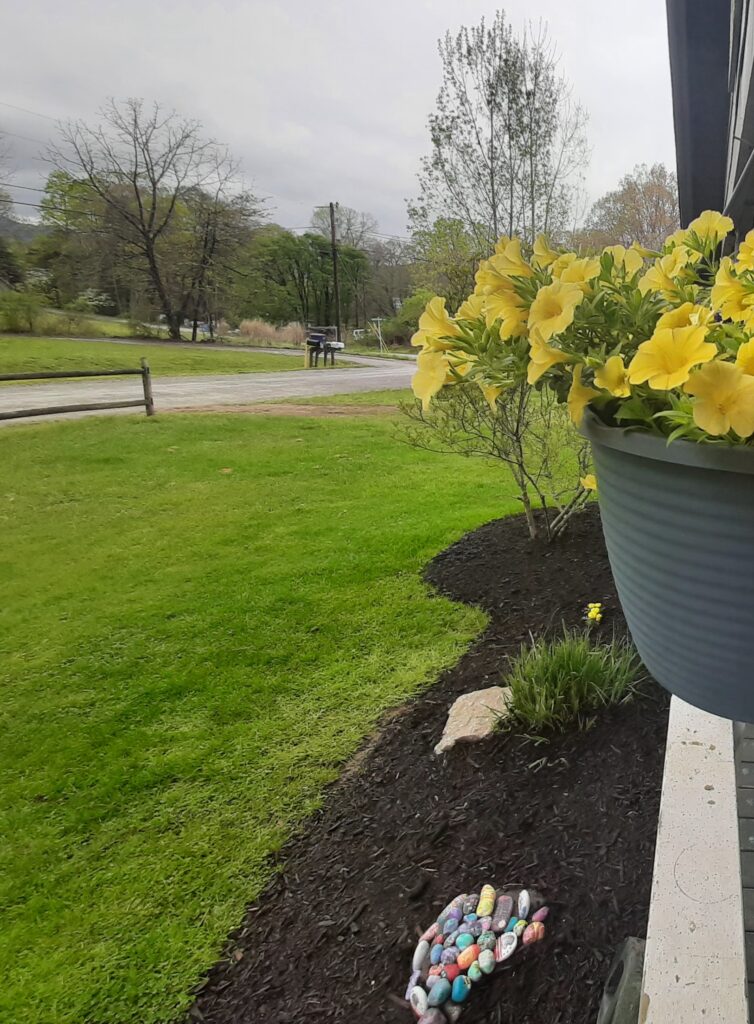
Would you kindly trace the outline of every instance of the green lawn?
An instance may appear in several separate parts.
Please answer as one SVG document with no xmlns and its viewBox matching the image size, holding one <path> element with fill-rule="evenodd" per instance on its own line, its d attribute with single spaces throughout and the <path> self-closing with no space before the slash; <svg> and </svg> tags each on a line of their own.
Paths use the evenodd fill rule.
<svg viewBox="0 0 754 1024">
<path fill-rule="evenodd" d="M 397 406 L 404 401 L 409 401 L 413 398 L 410 388 L 405 389 L 390 389 L 366 392 L 359 392 L 331 395 L 287 398 L 279 400 L 278 404 L 309 405 L 353 405 L 376 406 Z"/>
<path fill-rule="evenodd" d="M 0 553 L 0 830 L 8 837 L 0 845 L 0 1020 L 20 1024 L 161 1024 L 179 1018 L 202 971 L 219 955 L 225 936 L 270 876 L 269 856 L 316 805 L 325 786 L 385 708 L 403 700 L 452 662 L 482 626 L 483 614 L 430 595 L 419 577 L 426 560 L 472 526 L 516 509 L 506 477 L 497 468 L 416 451 L 393 441 L 391 422 L 369 417 L 328 420 L 207 415 L 177 415 L 15 426 L 1 430 Z"/>
<path fill-rule="evenodd" d="M 293 357 L 210 349 L 191 346 L 184 349 L 144 345 L 121 345 L 104 342 L 88 342 L 60 339 L 0 335 L 0 373 L 103 369 L 138 367 L 140 358 L 146 358 L 154 375 L 205 375 L 250 372 L 277 372 L 303 369 L 303 361 Z"/>
</svg>

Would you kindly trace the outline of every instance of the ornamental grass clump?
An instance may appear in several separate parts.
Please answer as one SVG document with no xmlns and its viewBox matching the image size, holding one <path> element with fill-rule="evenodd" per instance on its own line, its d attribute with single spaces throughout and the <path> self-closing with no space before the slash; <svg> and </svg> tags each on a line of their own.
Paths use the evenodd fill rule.
<svg viewBox="0 0 754 1024">
<path fill-rule="evenodd" d="M 517 657 L 511 661 L 506 683 L 511 689 L 510 712 L 512 723 L 530 732 L 549 730 L 563 731 L 574 723 L 581 729 L 589 727 L 599 709 L 630 700 L 645 674 L 634 648 L 626 641 L 615 639 L 609 642 L 596 641 L 586 632 L 564 630 L 563 635 L 556 638 L 533 640 L 529 646 L 524 646 Z"/>
<path fill-rule="evenodd" d="M 545 236 L 539 236 L 528 253 L 517 238 L 501 237 L 493 256 L 479 264 L 474 291 L 451 317 L 443 298 L 435 297 L 428 304 L 411 343 L 420 347 L 413 389 L 426 408 L 441 388 L 463 381 L 476 383 L 490 403 L 516 385 L 552 388 L 578 426 L 588 408 L 607 426 L 636 428 L 676 439 L 732 445 L 751 444 L 754 433 L 754 231 L 749 232 L 734 254 L 722 256 L 723 243 L 734 227 L 730 217 L 706 210 L 687 227 L 668 237 L 660 251 L 614 245 L 591 257 L 552 249 Z"/>
</svg>

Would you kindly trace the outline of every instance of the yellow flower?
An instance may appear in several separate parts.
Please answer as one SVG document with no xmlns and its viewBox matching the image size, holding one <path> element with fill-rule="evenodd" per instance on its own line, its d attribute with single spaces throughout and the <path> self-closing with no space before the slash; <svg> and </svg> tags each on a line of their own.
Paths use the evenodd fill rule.
<svg viewBox="0 0 754 1024">
<path fill-rule="evenodd" d="M 754 376 L 754 339 L 742 344 L 739 348 L 736 355 L 736 365 L 738 365 L 744 374 Z"/>
<path fill-rule="evenodd" d="M 589 282 L 600 274 L 600 261 L 595 258 L 582 258 L 572 260 L 560 270 L 557 275 L 553 272 L 553 276 L 557 277 L 562 283 L 570 283 L 578 285 L 582 291 L 586 291 Z"/>
<path fill-rule="evenodd" d="M 606 390 L 616 397 L 628 397 L 631 391 L 623 358 L 619 355 L 614 355 L 608 359 L 603 367 L 595 372 L 595 385 Z"/>
<path fill-rule="evenodd" d="M 445 307 L 446 299 L 436 296 L 430 300 L 418 321 L 418 330 L 411 339 L 411 344 L 440 351 L 455 348 L 454 342 L 450 339 L 460 337 L 460 330 L 450 317 Z"/>
<path fill-rule="evenodd" d="M 503 386 L 484 384 L 480 383 L 480 388 L 493 413 L 496 411 L 496 401 L 500 394 L 505 390 Z"/>
<path fill-rule="evenodd" d="M 565 353 L 546 344 L 539 333 L 533 332 L 530 341 L 530 361 L 528 365 L 527 380 L 530 385 L 535 384 L 545 372 L 553 366 L 562 362 L 568 362 L 570 357 Z"/>
<path fill-rule="evenodd" d="M 754 377 L 745 374 L 740 367 L 730 363 L 717 360 L 692 373 L 684 389 L 696 398 L 693 407 L 693 414 L 696 425 L 714 437 L 727 434 L 731 429 L 742 438 L 749 437 L 754 431 Z"/>
<path fill-rule="evenodd" d="M 746 322 L 752 314 L 754 303 L 754 286 L 747 287 L 746 283 L 735 275 L 732 261 L 730 257 L 724 257 L 720 263 L 710 295 L 711 307 L 720 312 L 723 318 Z"/>
<path fill-rule="evenodd" d="M 597 491 L 597 482 L 595 474 L 588 474 L 585 476 L 580 478 L 581 487 L 589 491 Z M 591 605 L 590 603 L 589 608 L 595 607 L 599 608 L 599 605 Z"/>
<path fill-rule="evenodd" d="M 567 404 L 570 417 L 576 426 L 580 425 L 586 408 L 592 399 L 599 396 L 599 392 L 593 388 L 581 384 L 582 365 L 578 363 L 573 370 L 573 381 L 568 395 Z"/>
<path fill-rule="evenodd" d="M 679 306 L 666 312 L 660 316 L 655 326 L 655 331 L 665 328 L 706 325 L 713 318 L 713 311 L 708 307 L 694 304 L 690 302 L 684 302 Z"/>
<path fill-rule="evenodd" d="M 743 271 L 754 271 L 754 230 L 750 230 L 746 235 L 744 239 L 740 244 L 736 259 L 736 268 Z"/>
<path fill-rule="evenodd" d="M 576 252 L 568 252 L 566 253 L 562 253 L 553 263 L 550 268 L 553 278 L 558 278 L 564 269 L 572 263 L 577 260 Z"/>
<path fill-rule="evenodd" d="M 533 270 L 521 255 L 521 239 L 509 239 L 505 236 L 497 243 L 495 255 L 489 261 L 499 273 L 509 278 L 518 277 L 533 277 Z"/>
<path fill-rule="evenodd" d="M 472 293 L 461 305 L 458 309 L 455 320 L 477 320 L 484 314 L 484 299 L 482 295 Z"/>
<path fill-rule="evenodd" d="M 554 262 L 558 257 L 558 253 L 550 248 L 547 238 L 544 234 L 539 234 L 536 239 L 533 248 L 533 258 L 532 262 L 539 268 L 545 268 Z"/>
<path fill-rule="evenodd" d="M 703 241 L 716 245 L 720 243 L 734 227 L 733 221 L 728 217 L 716 211 L 706 210 L 691 222 L 688 226 L 688 233 L 694 233 Z"/>
<path fill-rule="evenodd" d="M 500 338 L 504 340 L 524 334 L 526 329 L 528 310 L 523 300 L 513 291 L 500 291 L 490 293 L 484 297 L 484 307 L 487 326 L 491 327 L 497 320 L 501 320 L 500 333 Z"/>
<path fill-rule="evenodd" d="M 493 256 L 489 259 L 481 261 L 475 276 L 475 293 L 484 295 L 500 290 L 513 291 L 514 283 L 503 269 L 508 267 L 507 261 L 497 256 Z"/>
<path fill-rule="evenodd" d="M 637 250 L 632 248 L 627 249 L 622 245 L 607 246 L 603 251 L 606 254 L 612 255 L 615 269 L 623 269 L 626 275 L 630 277 L 643 267 L 643 259 L 641 255 Z"/>
<path fill-rule="evenodd" d="M 447 358 L 443 352 L 430 349 L 424 349 L 418 353 L 417 362 L 417 370 L 412 379 L 412 388 L 414 395 L 422 401 L 423 410 L 428 411 L 432 397 L 440 391 L 446 382 L 449 364 Z"/>
<path fill-rule="evenodd" d="M 661 292 L 669 301 L 673 301 L 677 294 L 677 286 L 674 278 L 678 277 L 687 263 L 689 255 L 688 250 L 682 246 L 678 246 L 670 253 L 656 260 L 653 266 L 639 279 L 638 286 L 642 296 L 651 290 Z"/>
<path fill-rule="evenodd" d="M 631 384 L 639 384 L 648 381 L 651 388 L 658 390 L 668 390 L 678 386 L 688 380 L 692 368 L 697 364 L 710 361 L 717 352 L 716 345 L 704 342 L 707 329 L 702 325 L 674 328 L 663 328 L 656 330 L 652 337 L 640 345 L 628 368 L 628 378 Z"/>
<path fill-rule="evenodd" d="M 687 238 L 687 229 L 680 228 L 665 239 L 664 246 L 671 248 L 685 243 Z"/>
<path fill-rule="evenodd" d="M 551 284 L 540 288 L 529 310 L 529 327 L 532 331 L 536 330 L 543 342 L 547 341 L 554 335 L 563 331 L 573 322 L 575 307 L 583 300 L 583 293 L 579 287 L 573 284 L 566 284 L 556 280 Z"/>
</svg>

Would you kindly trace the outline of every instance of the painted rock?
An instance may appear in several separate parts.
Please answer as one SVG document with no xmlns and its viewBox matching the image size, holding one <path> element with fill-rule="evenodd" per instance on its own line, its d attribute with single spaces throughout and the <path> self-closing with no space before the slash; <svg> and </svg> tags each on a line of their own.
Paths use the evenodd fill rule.
<svg viewBox="0 0 754 1024">
<path fill-rule="evenodd" d="M 409 1001 L 411 1009 L 416 1017 L 421 1017 L 426 1011 L 428 1007 L 428 996 L 426 991 L 420 985 L 413 988 L 409 997 Z"/>
<path fill-rule="evenodd" d="M 476 922 L 469 923 L 464 920 L 458 927 L 459 934 L 472 934 L 472 925 L 476 924 Z"/>
<path fill-rule="evenodd" d="M 405 998 L 407 1001 L 410 999 L 410 995 L 413 989 L 419 982 L 421 977 L 421 973 L 419 971 L 415 971 L 411 974 L 406 991 Z"/>
<path fill-rule="evenodd" d="M 446 979 L 440 978 L 432 988 L 428 997 L 428 1002 L 429 1006 L 434 1007 L 440 1006 L 450 998 L 451 994 L 451 983 Z"/>
<path fill-rule="evenodd" d="M 441 964 L 431 966 L 428 972 L 428 976 L 443 976 L 443 968 Z"/>
<path fill-rule="evenodd" d="M 445 948 L 449 948 L 455 946 L 457 938 L 459 937 L 460 933 L 458 930 L 455 930 L 448 935 L 448 936 L 444 938 L 443 944 Z"/>
<path fill-rule="evenodd" d="M 443 950 L 440 963 L 441 962 L 442 965 L 453 964 L 457 962 L 459 955 L 459 951 L 457 947 L 453 946 Z"/>
<path fill-rule="evenodd" d="M 426 940 L 422 940 L 418 944 L 415 950 L 412 961 L 412 971 L 424 971 L 429 964 L 430 952 L 430 944 Z"/>
<path fill-rule="evenodd" d="M 513 932 L 515 926 L 518 922 L 519 918 L 512 916 L 509 920 L 506 926 L 505 931 L 507 933 Z"/>
<path fill-rule="evenodd" d="M 479 956 L 480 950 L 478 945 L 472 944 L 459 953 L 457 961 L 458 965 L 462 970 L 466 970 Z"/>
<path fill-rule="evenodd" d="M 533 921 L 525 930 L 523 936 L 523 943 L 526 945 L 532 944 L 544 938 L 545 930 L 545 925 L 539 921 Z"/>
<path fill-rule="evenodd" d="M 463 915 L 476 914 L 476 909 L 478 905 L 480 897 L 479 894 L 473 893 L 466 897 L 463 904 Z"/>
<path fill-rule="evenodd" d="M 525 919 L 528 917 L 531 906 L 531 901 L 529 892 L 525 889 L 522 889 L 518 898 L 518 911 L 517 916 L 521 919 Z"/>
<path fill-rule="evenodd" d="M 513 931 L 516 937 L 520 939 L 524 932 L 528 924 L 528 922 L 524 919 L 518 919 Z"/>
<path fill-rule="evenodd" d="M 480 918 L 491 915 L 495 907 L 496 893 L 493 886 L 487 884 L 482 887 L 479 902 L 476 909 L 477 916 Z"/>
<path fill-rule="evenodd" d="M 436 921 L 435 923 L 425 930 L 420 937 L 420 941 L 427 941 L 432 943 L 436 937 L 440 934 L 442 930 Z"/>
<path fill-rule="evenodd" d="M 481 934 L 477 940 L 477 945 L 483 950 L 493 950 L 496 944 L 497 938 L 493 932 L 489 931 Z"/>
<path fill-rule="evenodd" d="M 461 894 L 450 901 L 440 914 L 438 915 L 437 922 L 441 929 L 451 910 L 458 908 L 462 908 L 463 903 L 466 898 L 467 894 Z"/>
<path fill-rule="evenodd" d="M 491 974 L 495 967 L 495 958 L 493 950 L 489 949 L 485 949 L 480 952 L 478 960 L 479 966 L 484 974 Z"/>
<path fill-rule="evenodd" d="M 474 961 L 469 967 L 467 972 L 467 976 L 471 981 L 475 983 L 481 980 L 483 976 L 483 973 L 480 965 L 478 961 Z"/>
<path fill-rule="evenodd" d="M 437 983 L 441 978 L 440 974 L 430 974 L 427 978 L 425 984 L 428 991 L 430 991 Z"/>
<path fill-rule="evenodd" d="M 465 933 L 467 934 L 460 934 L 456 941 L 456 945 L 459 950 L 463 950 L 474 944 L 475 939 L 471 934 Z"/>
<path fill-rule="evenodd" d="M 442 976 L 452 983 L 460 973 L 460 969 L 456 963 L 451 964 L 447 964 L 442 967 Z"/>
<path fill-rule="evenodd" d="M 468 925 L 471 934 L 476 937 L 482 934 L 483 930 L 482 922 L 477 920 L 477 921 L 472 922 Z"/>
<path fill-rule="evenodd" d="M 478 919 L 478 915 L 475 913 L 469 913 L 469 914 L 464 915 L 463 921 L 467 923 L 473 923 Z"/>
<path fill-rule="evenodd" d="M 518 944 L 518 940 L 515 934 L 507 932 L 498 937 L 494 952 L 494 958 L 497 963 L 503 962 L 509 958 L 515 951 Z"/>
<path fill-rule="evenodd" d="M 439 1009 L 435 1007 L 430 1007 L 419 1019 L 418 1024 L 445 1024 L 446 1018 L 443 1012 Z"/>
<path fill-rule="evenodd" d="M 481 925 L 482 931 L 488 931 L 492 930 L 492 919 L 490 915 L 487 915 L 479 920 L 479 924 Z"/>
<path fill-rule="evenodd" d="M 463 916 L 463 911 L 461 907 L 455 906 L 450 909 L 447 916 L 448 919 L 453 919 L 457 921 L 461 920 Z"/>
<path fill-rule="evenodd" d="M 494 910 L 492 916 L 492 928 L 494 932 L 503 932 L 513 911 L 513 898 L 509 895 L 503 894 L 497 898 Z"/>
<path fill-rule="evenodd" d="M 549 914 L 549 909 L 547 906 L 543 906 L 533 914 L 532 918 L 532 922 L 544 922 L 547 918 Z"/>
<path fill-rule="evenodd" d="M 448 1003 L 442 1008 L 449 1024 L 457 1024 L 463 1010 L 462 1006 L 452 1003 Z"/>
<path fill-rule="evenodd" d="M 468 996 L 471 988 L 471 981 L 466 975 L 459 975 L 452 984 L 451 995 L 453 1002 L 458 1003 L 464 1002 Z"/>
<path fill-rule="evenodd" d="M 444 923 L 442 931 L 443 935 L 447 935 L 458 929 L 459 925 L 458 920 L 454 918 L 450 917 Z"/>
<path fill-rule="evenodd" d="M 435 965 L 439 965 L 440 963 L 441 956 L 444 951 L 443 945 L 437 944 L 432 946 L 430 954 L 430 962 L 433 966 Z"/>
</svg>

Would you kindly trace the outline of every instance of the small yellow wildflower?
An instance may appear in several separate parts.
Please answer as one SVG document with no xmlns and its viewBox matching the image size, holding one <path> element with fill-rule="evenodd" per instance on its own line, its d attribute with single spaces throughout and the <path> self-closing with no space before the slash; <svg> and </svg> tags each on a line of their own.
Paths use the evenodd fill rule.
<svg viewBox="0 0 754 1024">
<path fill-rule="evenodd" d="M 580 483 L 583 489 L 590 491 L 597 491 L 597 482 L 595 474 L 588 474 L 580 478 Z"/>
</svg>

